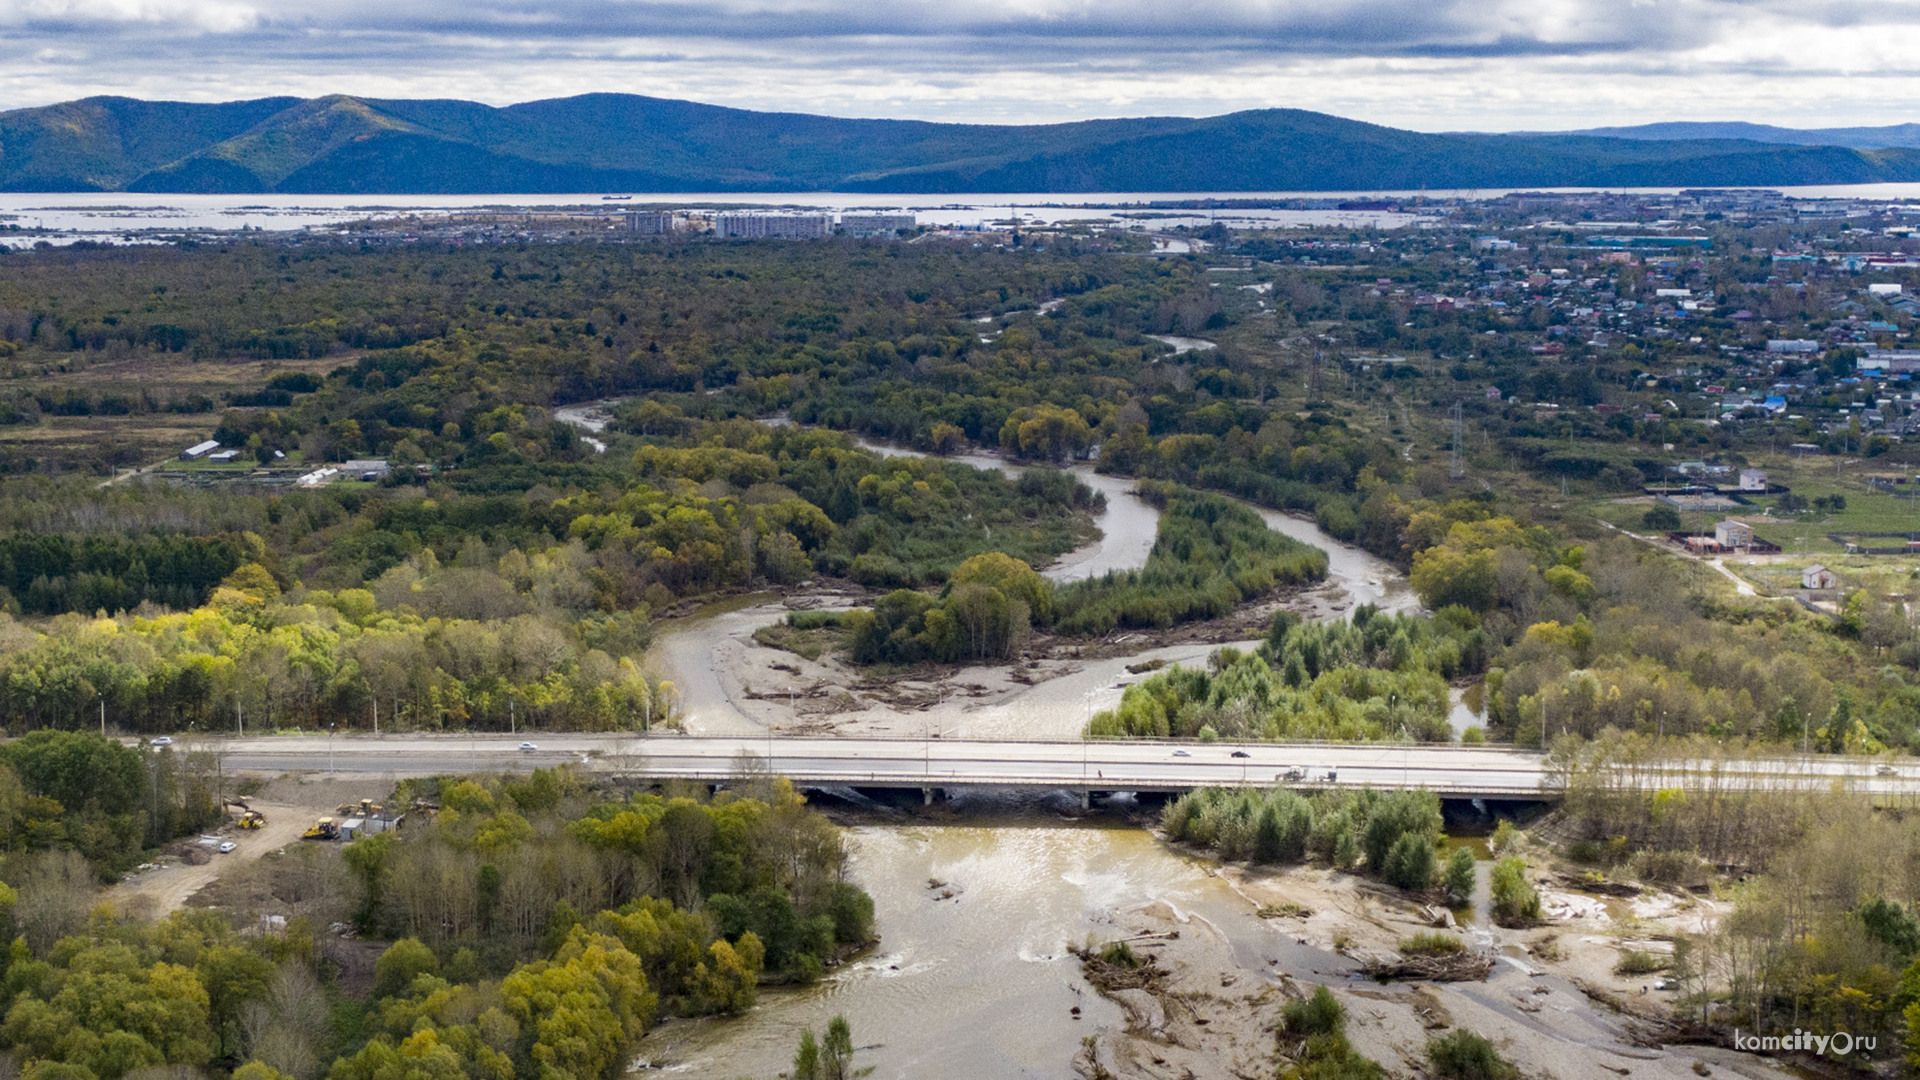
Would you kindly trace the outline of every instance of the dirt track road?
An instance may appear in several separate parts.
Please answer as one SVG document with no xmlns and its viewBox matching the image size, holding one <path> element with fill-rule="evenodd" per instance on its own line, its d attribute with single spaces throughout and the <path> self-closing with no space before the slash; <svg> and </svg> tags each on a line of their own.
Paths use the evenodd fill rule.
<svg viewBox="0 0 1920 1080">
<path fill-rule="evenodd" d="M 313 809 L 254 801 L 249 805 L 267 815 L 268 824 L 260 830 L 248 831 L 230 828 L 221 836 L 236 843 L 238 849 L 228 854 L 217 854 L 205 865 L 171 863 L 161 869 L 130 876 L 109 890 L 104 898 L 120 907 L 143 898 L 152 905 L 151 914 L 158 919 L 181 907 L 191 896 L 212 882 L 227 869 L 292 843 L 298 843 L 301 834 L 313 820 Z"/>
</svg>

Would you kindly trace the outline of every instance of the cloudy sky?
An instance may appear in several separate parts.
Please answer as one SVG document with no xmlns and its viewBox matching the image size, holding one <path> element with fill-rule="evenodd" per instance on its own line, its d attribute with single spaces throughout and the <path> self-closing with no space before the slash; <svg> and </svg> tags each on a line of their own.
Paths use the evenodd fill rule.
<svg viewBox="0 0 1920 1080">
<path fill-rule="evenodd" d="M 202 101 L 285 94 L 472 98 L 497 104 L 610 89 L 759 109 L 986 122 L 1025 122 L 1152 114 L 1204 115 L 1256 107 L 1294 106 L 1421 130 L 1531 130 L 1682 119 L 1741 119 L 1801 126 L 1868 125 L 1920 119 L 1920 0 L 992 0 L 211 0 L 0 0 L 0 109 L 103 93 Z"/>
</svg>

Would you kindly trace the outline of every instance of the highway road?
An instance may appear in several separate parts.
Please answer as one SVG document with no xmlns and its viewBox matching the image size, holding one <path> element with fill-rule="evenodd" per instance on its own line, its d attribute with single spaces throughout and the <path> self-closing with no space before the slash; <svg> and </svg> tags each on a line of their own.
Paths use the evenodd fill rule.
<svg viewBox="0 0 1920 1080">
<path fill-rule="evenodd" d="M 567 763 L 587 770 L 662 778 L 724 780 L 767 767 L 800 783 L 880 787 L 949 788 L 983 786 L 1086 790 L 1168 791 L 1207 786 L 1271 785 L 1410 788 L 1457 796 L 1500 798 L 1553 798 L 1553 772 L 1543 754 L 1498 748 L 1418 745 L 1172 743 L 1168 742 L 984 740 L 573 734 L 314 736 L 199 739 L 192 748 L 219 751 L 226 769 L 394 776 L 526 770 Z M 1909 763 L 1884 776 L 1876 759 L 1796 756 L 1735 763 L 1724 771 L 1738 782 L 1773 789 L 1825 790 L 1839 785 L 1866 794 L 1920 797 L 1920 765 Z M 1650 779 L 1662 786 L 1695 786 L 1701 771 L 1672 765 Z"/>
</svg>

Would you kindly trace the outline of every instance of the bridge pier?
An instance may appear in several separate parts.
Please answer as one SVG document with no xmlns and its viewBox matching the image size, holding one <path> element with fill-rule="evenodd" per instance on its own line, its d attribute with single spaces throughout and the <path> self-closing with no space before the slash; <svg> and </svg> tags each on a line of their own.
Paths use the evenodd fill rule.
<svg viewBox="0 0 1920 1080">
<path fill-rule="evenodd" d="M 1091 803 L 1092 795 L 1091 791 L 1087 789 L 1083 789 L 1080 793 L 1080 806 L 1082 810 L 1091 810 Z"/>
<path fill-rule="evenodd" d="M 922 789 L 923 799 L 923 806 L 932 806 L 934 799 L 935 789 L 931 787 L 926 787 Z"/>
</svg>

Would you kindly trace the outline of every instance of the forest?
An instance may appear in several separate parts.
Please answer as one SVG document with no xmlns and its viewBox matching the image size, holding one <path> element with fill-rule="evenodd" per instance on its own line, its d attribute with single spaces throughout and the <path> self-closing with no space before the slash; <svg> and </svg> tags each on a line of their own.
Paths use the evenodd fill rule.
<svg viewBox="0 0 1920 1080">
<path fill-rule="evenodd" d="M 840 832 L 778 779 L 762 777 L 714 798 L 588 790 L 573 774 L 544 770 L 520 777 L 445 777 L 405 782 L 394 801 L 417 807 L 404 830 L 363 837 L 335 852 L 320 844 L 290 848 L 222 881 L 219 907 L 188 907 L 156 921 L 96 901 L 94 882 L 126 870 L 144 849 L 205 826 L 221 814 L 210 771 L 170 750 L 145 755 L 95 735 L 43 731 L 7 744 L 0 759 L 1 919 L 13 943 L 0 967 L 9 995 L 0 1042 L 27 1077 L 112 1080 L 165 1067 L 212 1068 L 251 1080 L 347 1080 L 415 1073 L 500 1080 L 515 1076 L 598 1078 L 617 1074 L 640 1037 L 662 1017 L 741 1013 L 752 1006 L 760 985 L 808 981 L 874 935 L 872 900 L 847 880 Z M 362 985 L 328 926 L 349 923 L 383 948 Z M 262 906 L 296 913 L 271 925 L 249 914 Z"/>
<path fill-rule="evenodd" d="M 1779 611 L 1725 605 L 1678 567 L 1488 485 L 1456 486 L 1398 446 L 1423 430 L 1391 384 L 1322 372 L 1290 336 L 1375 303 L 1322 272 L 1266 271 L 1272 304 L 1212 280 L 1200 258 L 1140 259 L 1065 237 L 1052 245 L 963 252 L 943 245 L 592 245 L 355 249 L 236 240 L 194 248 L 49 251 L 4 256 L 0 324 L 11 428 L 0 428 L 0 644 L 0 721 L 14 731 L 98 723 L 138 732 L 255 727 L 507 728 L 518 720 L 571 729 L 645 728 L 672 709 L 671 691 L 646 680 L 640 661 L 656 621 L 713 597 L 827 577 L 869 590 L 875 606 L 846 630 L 849 656 L 892 663 L 1008 657 L 1039 634 L 1079 637 L 1207 619 L 1318 575 L 1311 560 L 1214 492 L 1313 516 L 1326 531 L 1404 566 L 1433 617 L 1367 633 L 1364 647 L 1304 631 L 1292 656 L 1271 646 L 1245 690 L 1172 693 L 1156 711 L 1129 708 L 1115 732 L 1365 733 L 1370 737 L 1438 737 L 1432 683 L 1483 680 L 1487 736 L 1537 746 L 1554 734 L 1625 729 L 1871 751 L 1917 744 L 1920 641 L 1898 604 L 1860 595 L 1832 628 Z M 1168 512 L 1145 570 L 1053 589 L 991 558 L 1042 568 L 1092 535 L 1102 498 L 1050 466 L 1091 458 L 1101 471 L 1132 477 Z M 156 418 L 186 416 L 242 455 L 242 467 L 99 485 L 110 469 L 174 454 Z M 392 463 L 384 480 L 289 488 L 261 480 L 360 455 Z M 556 408 L 611 397 L 611 423 L 592 444 Z M 938 456 L 977 448 L 1032 465 L 1015 480 Z M 78 421 L 114 423 L 83 440 L 5 437 Z M 912 445 L 933 458 L 880 457 L 842 433 Z M 1150 334 L 1211 333 L 1218 347 L 1178 354 Z M 100 397 L 101 376 L 133 378 L 139 396 Z"/>
</svg>

